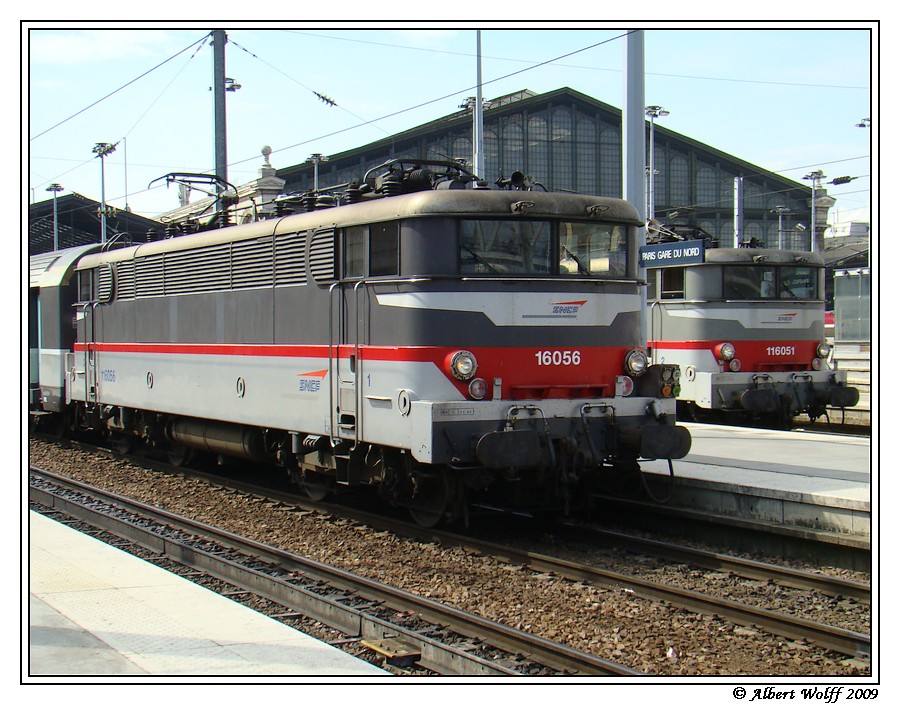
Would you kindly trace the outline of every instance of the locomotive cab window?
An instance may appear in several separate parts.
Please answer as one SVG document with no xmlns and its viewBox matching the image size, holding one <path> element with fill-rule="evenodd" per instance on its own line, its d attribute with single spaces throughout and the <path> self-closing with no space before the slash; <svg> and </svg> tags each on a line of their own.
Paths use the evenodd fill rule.
<svg viewBox="0 0 900 705">
<path fill-rule="evenodd" d="M 370 226 L 357 226 L 345 228 L 343 232 L 343 278 L 361 278 L 365 276 L 387 276 L 399 274 L 399 222 L 388 222 L 374 224 Z"/>
<path fill-rule="evenodd" d="M 343 274 L 344 278 L 362 278 L 365 274 L 365 251 L 364 247 L 365 243 L 365 228 L 362 226 L 344 228 L 343 235 Z"/>
<path fill-rule="evenodd" d="M 661 299 L 681 299 L 685 298 L 685 267 L 663 267 L 661 274 Z"/>
<path fill-rule="evenodd" d="M 93 274 L 94 270 L 81 270 L 77 272 L 78 299 L 78 303 L 84 303 L 93 301 L 94 297 L 94 291 Z"/>
<path fill-rule="evenodd" d="M 460 222 L 459 247 L 459 268 L 461 274 L 492 274 L 513 275 L 550 273 L 552 236 L 550 223 L 545 221 L 509 220 L 464 220 Z"/>
<path fill-rule="evenodd" d="M 369 256 L 369 277 L 399 275 L 399 222 L 378 223 L 370 226 Z"/>
<path fill-rule="evenodd" d="M 777 297 L 777 289 L 776 268 L 772 266 L 742 266 L 723 266 L 723 290 L 725 299 L 740 299 L 744 300 L 773 298 Z"/>
<path fill-rule="evenodd" d="M 732 299 L 816 299 L 818 291 L 818 269 L 806 266 L 760 266 L 743 265 L 724 267 L 724 298 Z"/>
<path fill-rule="evenodd" d="M 818 269 L 811 267 L 786 267 L 780 267 L 780 277 L 779 296 L 783 299 L 817 299 Z"/>
<path fill-rule="evenodd" d="M 560 224 L 559 241 L 559 273 L 568 276 L 597 276 L 624 277 L 626 273 L 627 257 L 627 230 L 623 226 L 604 223 L 583 223 L 565 222 Z"/>
</svg>

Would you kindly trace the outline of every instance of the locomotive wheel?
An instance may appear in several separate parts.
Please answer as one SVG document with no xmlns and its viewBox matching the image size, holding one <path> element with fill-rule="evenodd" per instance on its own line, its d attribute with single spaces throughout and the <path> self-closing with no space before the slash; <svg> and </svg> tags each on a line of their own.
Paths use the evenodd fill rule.
<svg viewBox="0 0 900 705">
<path fill-rule="evenodd" d="M 113 446 L 117 452 L 123 455 L 129 455 L 134 449 L 136 444 L 136 440 L 134 436 L 123 434 L 115 434 L 112 440 Z"/>
<path fill-rule="evenodd" d="M 193 457 L 193 450 L 187 446 L 172 444 L 165 451 L 168 462 L 175 467 L 183 467 L 187 465 Z"/>
<path fill-rule="evenodd" d="M 297 483 L 302 492 L 306 495 L 308 499 L 314 502 L 318 502 L 322 501 L 328 496 L 331 491 L 331 483 L 326 480 L 310 479 L 304 479 L 302 475 Z"/>
<path fill-rule="evenodd" d="M 331 478 L 312 471 L 303 471 L 296 465 L 288 469 L 288 473 L 292 484 L 297 487 L 304 496 L 311 501 L 315 502 L 319 502 L 323 500 L 329 495 L 333 488 L 333 482 Z"/>
<path fill-rule="evenodd" d="M 407 509 L 414 522 L 424 528 L 432 528 L 442 521 L 449 503 L 448 489 L 444 477 L 440 474 L 432 474 L 416 473 L 413 477 L 414 490 L 413 495 L 407 505 Z"/>
</svg>

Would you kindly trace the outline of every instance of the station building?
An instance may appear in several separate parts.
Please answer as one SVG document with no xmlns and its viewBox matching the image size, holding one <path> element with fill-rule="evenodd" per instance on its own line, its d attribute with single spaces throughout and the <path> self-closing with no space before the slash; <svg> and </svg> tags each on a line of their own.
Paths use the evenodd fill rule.
<svg viewBox="0 0 900 705">
<path fill-rule="evenodd" d="M 760 246 L 811 250 L 811 186 L 791 180 L 668 129 L 657 120 L 654 126 L 654 209 L 657 220 L 665 227 L 694 236 L 707 236 L 726 247 L 734 244 L 735 179 L 741 178 L 743 223 L 742 242 L 756 241 Z M 527 89 L 484 102 L 484 131 L 485 181 L 491 183 L 520 171 L 550 191 L 567 191 L 613 197 L 622 196 L 622 110 L 570 88 L 561 88 L 541 95 Z M 238 187 L 238 222 L 275 214 L 274 200 L 283 194 L 300 194 L 312 190 L 317 178 L 320 190 L 360 180 L 368 170 L 392 158 L 472 160 L 472 98 L 459 111 L 411 129 L 341 153 L 279 169 L 269 164 L 270 147 L 263 148 L 264 163 L 257 179 Z M 165 235 L 165 227 L 184 222 L 209 209 L 212 199 L 202 199 L 161 215 L 159 223 L 120 211 L 111 226 L 114 232 L 129 232 L 134 241 Z M 63 238 L 61 246 L 83 245 L 76 231 L 100 233 L 94 202 L 76 194 L 59 198 L 60 217 L 71 218 L 72 231 Z M 29 253 L 44 252 L 49 248 L 50 200 L 30 207 Z M 816 250 L 823 251 L 828 210 L 835 201 L 822 189 L 817 189 Z"/>
<path fill-rule="evenodd" d="M 481 175 L 490 184 L 519 170 L 552 191 L 567 191 L 613 197 L 622 197 L 622 110 L 569 88 L 540 94 L 525 90 L 485 102 L 483 117 L 485 174 Z M 781 224 L 781 241 L 786 249 L 810 249 L 811 188 L 665 128 L 658 119 L 654 126 L 654 209 L 657 219 L 667 227 L 708 234 L 726 247 L 734 242 L 735 178 L 742 178 L 744 241 L 755 239 L 766 246 L 778 247 Z M 367 170 L 391 158 L 472 160 L 472 99 L 458 112 L 352 150 L 333 155 L 315 165 L 310 161 L 278 170 L 278 176 L 285 180 L 285 193 L 312 191 L 317 168 L 319 189 L 361 179 Z M 834 202 L 823 189 L 817 189 L 817 230 L 820 251 L 829 208 Z M 780 220 L 775 208 L 784 207 Z"/>
<path fill-rule="evenodd" d="M 29 215 L 28 256 L 54 251 L 54 236 L 58 249 L 62 249 L 101 242 L 101 203 L 73 192 L 57 197 L 55 204 L 53 198 L 29 205 Z M 107 231 L 110 237 L 118 235 L 123 241 L 136 243 L 154 239 L 162 235 L 163 225 L 159 222 L 136 214 L 128 210 L 118 210 L 107 208 Z"/>
</svg>

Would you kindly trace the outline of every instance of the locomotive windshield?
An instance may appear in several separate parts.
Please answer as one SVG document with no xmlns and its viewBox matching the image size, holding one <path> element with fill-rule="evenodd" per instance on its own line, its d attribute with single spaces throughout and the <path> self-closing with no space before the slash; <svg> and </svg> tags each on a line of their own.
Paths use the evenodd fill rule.
<svg viewBox="0 0 900 705">
<path fill-rule="evenodd" d="M 494 274 L 513 275 L 558 274 L 568 276 L 589 276 L 622 277 L 626 276 L 627 250 L 627 232 L 623 226 L 599 223 L 560 222 L 555 230 L 550 221 L 506 220 L 462 220 L 460 224 L 459 257 L 460 274 Z"/>
<path fill-rule="evenodd" d="M 625 227 L 613 224 L 564 222 L 560 224 L 559 261 L 559 270 L 560 274 L 575 275 L 623 277 L 626 273 L 627 255 L 627 239 Z"/>
<path fill-rule="evenodd" d="M 817 298 L 818 268 L 804 266 L 758 266 L 741 265 L 723 267 L 724 281 L 724 298 L 729 299 L 802 299 L 809 300 Z"/>
</svg>

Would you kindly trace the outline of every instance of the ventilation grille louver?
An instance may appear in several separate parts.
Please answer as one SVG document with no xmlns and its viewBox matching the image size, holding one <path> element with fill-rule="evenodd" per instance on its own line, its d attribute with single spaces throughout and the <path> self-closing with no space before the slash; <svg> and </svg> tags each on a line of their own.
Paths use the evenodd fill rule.
<svg viewBox="0 0 900 705">
<path fill-rule="evenodd" d="M 330 229 L 315 233 L 311 239 L 309 261 L 311 273 L 316 282 L 327 282 L 335 279 L 335 243 L 334 230 Z"/>
<path fill-rule="evenodd" d="M 109 296 L 115 283 L 116 299 L 144 298 L 167 295 L 190 294 L 277 286 L 306 285 L 306 233 L 287 233 L 274 239 L 270 236 L 142 257 L 116 263 L 115 281 L 109 273 Z M 318 268 L 319 277 L 334 277 L 333 231 L 329 231 L 328 237 L 319 243 Z"/>
</svg>

